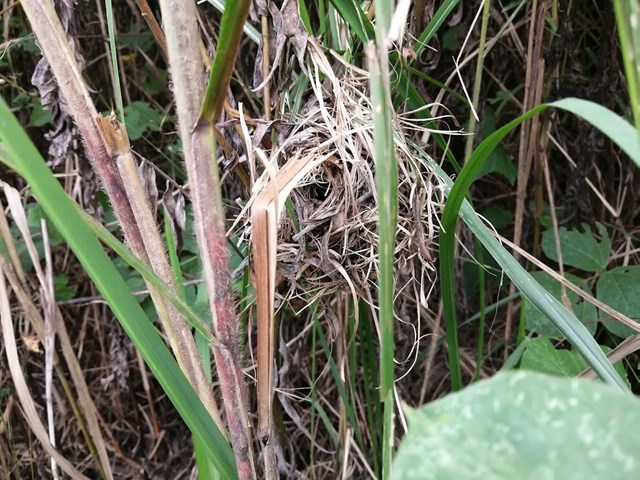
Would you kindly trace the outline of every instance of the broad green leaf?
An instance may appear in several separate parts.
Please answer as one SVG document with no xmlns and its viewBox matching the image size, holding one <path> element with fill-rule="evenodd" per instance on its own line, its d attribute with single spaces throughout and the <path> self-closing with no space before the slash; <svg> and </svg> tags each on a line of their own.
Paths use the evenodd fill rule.
<svg viewBox="0 0 640 480">
<path fill-rule="evenodd" d="M 609 254 L 611 249 L 611 242 L 606 228 L 602 224 L 597 223 L 598 232 L 602 240 L 598 241 L 587 224 L 582 225 L 583 233 L 577 229 L 573 230 L 569 230 L 564 227 L 559 228 L 559 238 L 563 264 L 575 267 L 585 271 L 595 272 L 604 270 L 608 263 Z M 552 230 L 547 230 L 543 233 L 541 245 L 544 252 L 547 257 L 557 262 L 558 258 L 555 244 L 554 233 Z"/>
<path fill-rule="evenodd" d="M 27 127 L 39 127 L 43 126 L 52 121 L 52 116 L 50 111 L 44 109 L 40 103 L 38 103 L 33 105 L 30 115 Z"/>
<path fill-rule="evenodd" d="M 523 370 L 530 370 L 551 375 L 572 377 L 577 375 L 587 368 L 587 365 L 583 358 L 574 350 L 561 350 L 554 348 L 550 340 L 546 338 L 538 337 L 539 338 L 530 339 L 521 361 L 520 368 Z"/>
<path fill-rule="evenodd" d="M 576 350 L 558 349 L 554 347 L 549 339 L 538 337 L 527 341 L 526 348 L 520 366 L 521 370 L 530 370 L 551 375 L 572 377 L 578 375 L 589 366 Z M 627 375 L 623 361 L 619 361 L 613 366 L 621 377 L 626 379 Z M 601 346 L 603 353 L 608 354 L 612 349 L 607 346 Z"/>
<path fill-rule="evenodd" d="M 136 140 L 142 137 L 148 131 L 160 131 L 163 118 L 163 112 L 151 106 L 147 102 L 137 101 L 126 106 L 124 109 L 125 124 L 130 140 Z"/>
<path fill-rule="evenodd" d="M 507 179 L 511 185 L 514 185 L 517 175 L 517 169 L 506 148 L 502 145 L 498 145 L 488 158 L 478 173 L 478 178 L 491 173 L 498 173 Z M 484 111 L 484 115 L 480 127 L 480 134 L 483 139 L 487 137 L 496 130 L 496 124 L 495 113 L 492 107 L 486 106 Z"/>
<path fill-rule="evenodd" d="M 533 304 L 527 303 L 526 307 L 526 328 L 530 331 L 534 331 L 538 334 L 548 337 L 555 338 L 564 338 L 564 336 L 550 320 Z M 597 313 L 596 309 L 592 304 L 581 299 L 577 294 L 570 290 L 566 289 L 566 294 L 569 301 L 571 310 L 592 335 L 595 333 L 597 324 Z M 561 287 L 560 283 L 544 272 L 534 272 L 530 274 L 543 288 L 557 299 L 562 302 L 561 293 Z M 591 293 L 588 284 L 583 280 L 571 274 L 565 274 L 566 279 L 586 292 Z"/>
<path fill-rule="evenodd" d="M 56 301 L 61 301 L 68 300 L 74 297 L 76 293 L 75 289 L 68 285 L 69 279 L 69 275 L 56 275 L 53 280 L 54 286 L 55 297 Z"/>
<path fill-rule="evenodd" d="M 500 174 L 513 186 L 515 183 L 517 175 L 517 169 L 507 150 L 500 144 L 489 157 L 483 168 L 480 171 L 478 175 L 479 178 L 486 175 L 493 174 Z"/>
<path fill-rule="evenodd" d="M 514 215 L 512 211 L 501 207 L 497 205 L 490 205 L 481 212 L 482 217 L 483 217 L 495 228 L 499 230 L 506 227 L 513 218 Z"/>
<path fill-rule="evenodd" d="M 630 266 L 626 267 L 618 267 L 602 274 L 599 279 L 596 287 L 598 300 L 599 300 L 623 314 L 628 316 L 636 320 L 640 320 L 640 266 Z M 612 320 L 606 313 L 600 312 L 601 320 L 606 328 L 615 335 L 625 338 L 637 332 L 616 320 Z"/>
<path fill-rule="evenodd" d="M 404 480 L 513 480 L 561 479 L 566 480 L 599 480 L 603 479 L 634 480 L 640 477 L 640 459 L 637 454 L 637 446 L 640 441 L 640 429 L 635 427 L 640 421 L 640 402 L 633 396 L 598 382 L 553 377 L 536 373 L 519 371 L 500 373 L 488 380 L 479 382 L 458 393 L 451 394 L 419 410 L 407 411 L 409 432 L 402 442 L 394 462 L 393 479 Z"/>
</svg>

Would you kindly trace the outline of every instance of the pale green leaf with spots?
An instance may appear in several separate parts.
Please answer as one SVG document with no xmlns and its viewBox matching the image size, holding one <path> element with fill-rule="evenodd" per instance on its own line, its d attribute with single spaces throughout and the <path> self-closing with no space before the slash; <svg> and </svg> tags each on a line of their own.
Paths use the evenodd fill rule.
<svg viewBox="0 0 640 480">
<path fill-rule="evenodd" d="M 574 480 L 635 480 L 640 478 L 640 457 L 636 454 L 640 439 L 640 402 L 633 396 L 599 382 L 553 377 L 531 372 L 507 372 L 477 383 L 458 393 L 452 394 L 421 409 L 408 411 L 409 431 L 401 444 L 394 463 L 392 478 L 400 480 L 454 480 L 534 480 L 551 479 Z"/>
</svg>

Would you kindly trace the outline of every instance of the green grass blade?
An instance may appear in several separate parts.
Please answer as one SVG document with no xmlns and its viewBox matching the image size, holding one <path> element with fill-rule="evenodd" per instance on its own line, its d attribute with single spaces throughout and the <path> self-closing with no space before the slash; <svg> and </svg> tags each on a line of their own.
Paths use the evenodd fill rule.
<svg viewBox="0 0 640 480">
<path fill-rule="evenodd" d="M 547 315 L 604 381 L 617 385 L 626 390 L 627 387 L 603 354 L 595 341 L 578 319 L 558 301 L 549 295 L 501 245 L 479 219 L 471 206 L 464 199 L 484 163 L 497 145 L 514 129 L 522 122 L 550 107 L 561 108 L 580 116 L 598 128 L 622 148 L 640 166 L 640 150 L 634 128 L 614 113 L 605 108 L 585 100 L 571 98 L 548 104 L 540 105 L 496 131 L 478 146 L 461 172 L 449 192 L 442 218 L 442 230 L 440 240 L 441 283 L 445 305 L 445 325 L 449 336 L 449 330 L 457 330 L 455 310 L 455 289 L 453 275 L 453 251 L 455 222 L 458 215 L 461 216 L 514 283 L 531 302 Z M 446 183 L 451 184 L 446 174 L 443 178 Z M 452 334 L 451 339 L 458 338 Z"/>
<path fill-rule="evenodd" d="M 381 462 L 379 457 L 381 452 L 380 443 L 380 435 L 383 425 L 379 405 L 375 397 L 376 395 L 375 390 L 379 373 L 377 357 L 376 356 L 376 347 L 374 343 L 375 336 L 375 332 L 372 327 L 372 323 L 367 310 L 371 307 L 362 299 L 359 307 L 360 317 L 359 323 L 361 327 L 359 334 L 361 347 L 360 348 L 362 371 L 364 402 L 370 439 L 372 445 L 371 450 L 373 458 L 374 472 L 379 475 L 381 470 Z"/>
<path fill-rule="evenodd" d="M 184 280 L 175 241 L 171 217 L 165 205 L 163 208 L 164 226 L 164 230 L 166 238 L 166 245 L 177 293 L 177 297 L 186 304 L 186 294 L 184 286 Z M 205 447 L 198 439 L 194 437 L 194 443 L 195 459 L 198 472 L 199 478 L 210 479 L 215 479 L 219 478 L 219 474 L 210 460 Z M 201 360 L 206 379 L 210 381 L 212 377 L 211 360 L 211 340 L 198 330 L 196 330 L 195 335 L 196 346 Z M 207 329 L 205 326 L 206 333 L 211 331 L 210 325 Z M 209 337 L 213 336 L 209 333 Z"/>
<path fill-rule="evenodd" d="M 358 38 L 363 44 L 371 40 L 375 37 L 374 25 L 369 20 L 358 3 L 353 0 L 331 0 L 331 3 L 342 18 L 348 25 L 350 29 Z"/>
<path fill-rule="evenodd" d="M 260 45 L 261 39 L 261 35 L 259 31 L 249 22 L 245 22 L 243 28 L 244 32 L 248 38 L 258 45 Z M 226 9 L 226 0 L 207 0 L 212 6 L 222 13 L 224 13 Z M 236 0 L 232 0 L 233 4 Z"/>
<path fill-rule="evenodd" d="M 640 134 L 640 25 L 638 25 L 638 18 L 640 18 L 640 4 L 635 0 L 614 0 L 614 4 L 621 49 L 628 89 L 631 108 L 638 133 Z"/>
<path fill-rule="evenodd" d="M 214 61 L 211 69 L 208 83 L 199 118 L 214 122 L 221 111 L 235 62 L 237 52 L 243 31 L 243 27 L 246 22 L 251 3 L 250 0 L 236 0 L 227 4 L 222 19 Z"/>
<path fill-rule="evenodd" d="M 437 32 L 454 8 L 459 2 L 459 0 L 446 0 L 438 9 L 433 16 L 429 23 L 422 32 L 414 49 L 417 56 L 424 50 L 429 42 Z"/>
<path fill-rule="evenodd" d="M 114 84 L 115 96 L 116 104 L 120 121 L 125 126 L 124 110 L 124 106 L 120 81 L 118 57 L 116 38 L 115 24 L 113 12 L 112 0 L 105 0 L 105 6 L 109 40 L 109 46 L 111 58 L 112 76 Z"/>
<path fill-rule="evenodd" d="M 357 420 L 355 405 L 346 387 L 345 381 L 342 379 L 340 371 L 333 357 L 330 345 L 318 320 L 314 318 L 314 327 L 316 330 L 316 337 L 320 344 L 324 352 L 328 362 L 331 374 L 333 378 L 343 405 L 344 405 L 346 415 L 351 428 L 353 428 L 357 444 L 360 448 L 364 448 L 362 433 Z M 347 448 L 344 444 L 342 447 Z"/>
<path fill-rule="evenodd" d="M 640 142 L 636 130 L 626 120 L 610 110 L 593 102 L 576 98 L 568 98 L 554 102 L 548 105 L 568 111 L 582 118 L 598 129 L 620 147 L 631 159 L 640 168 Z"/>
<path fill-rule="evenodd" d="M 236 478 L 235 463 L 231 449 L 188 382 L 157 331 L 134 297 L 112 262 L 105 253 L 92 232 L 85 224 L 84 220 L 51 172 L 11 112 L 4 99 L 0 99 L 0 139 L 3 143 L 4 152 L 10 159 L 9 163 L 28 183 L 34 195 L 49 218 L 64 237 L 123 327 L 193 434 L 206 448 L 212 462 L 225 478 Z"/>
<path fill-rule="evenodd" d="M 375 158 L 375 178 L 378 208 L 378 257 L 379 263 L 378 296 L 380 332 L 380 393 L 384 403 L 382 457 L 382 478 L 390 478 L 394 438 L 394 383 L 395 379 L 394 364 L 395 341 L 394 334 L 394 299 L 395 295 L 394 276 L 395 251 L 398 208 L 398 170 L 392 121 L 393 109 L 391 98 L 391 84 L 389 70 L 389 57 L 387 45 L 387 37 L 392 15 L 392 5 L 385 0 L 378 0 L 374 3 L 376 11 L 376 45 L 367 45 L 367 57 L 369 62 L 370 84 L 373 112 L 373 123 Z"/>
</svg>

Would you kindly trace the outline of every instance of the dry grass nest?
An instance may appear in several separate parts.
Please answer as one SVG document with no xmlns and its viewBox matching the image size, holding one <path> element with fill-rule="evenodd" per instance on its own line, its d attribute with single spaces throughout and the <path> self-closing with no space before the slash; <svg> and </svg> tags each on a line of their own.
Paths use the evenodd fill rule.
<svg viewBox="0 0 640 480">
<path fill-rule="evenodd" d="M 280 217 L 277 239 L 277 274 L 276 309 L 290 308 L 299 317 L 308 305 L 316 305 L 320 315 L 335 315 L 336 292 L 352 296 L 356 308 L 361 299 L 369 303 L 375 319 L 376 285 L 378 274 L 378 204 L 375 178 L 373 108 L 368 90 L 369 75 L 367 71 L 355 67 L 333 52 L 329 58 L 319 48 L 309 48 L 306 69 L 310 84 L 307 100 L 297 114 L 292 113 L 293 98 L 281 97 L 282 119 L 254 129 L 250 142 L 255 163 L 249 165 L 249 171 L 264 170 L 263 175 L 255 180 L 254 194 L 235 223 L 231 233 L 240 246 L 248 244 L 251 236 L 250 208 L 258 193 L 272 173 L 288 162 L 308 162 L 320 159 L 325 160 L 305 175 L 290 195 L 290 204 Z M 398 163 L 398 219 L 395 252 L 395 280 L 398 303 L 409 297 L 415 316 L 406 308 L 396 308 L 396 318 L 403 323 L 414 323 L 420 316 L 419 305 L 426 305 L 435 280 L 433 249 L 438 230 L 438 220 L 444 201 L 443 186 L 429 166 L 431 160 L 414 139 L 427 131 L 410 114 L 395 116 L 393 123 Z M 269 128 L 277 129 L 277 146 L 266 152 L 257 146 Z M 415 344 L 420 329 L 412 325 Z"/>
</svg>

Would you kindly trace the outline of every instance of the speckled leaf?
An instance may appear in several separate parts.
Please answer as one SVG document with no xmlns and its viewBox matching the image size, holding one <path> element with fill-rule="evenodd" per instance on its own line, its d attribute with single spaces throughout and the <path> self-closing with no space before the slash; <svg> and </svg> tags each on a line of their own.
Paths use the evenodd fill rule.
<svg viewBox="0 0 640 480">
<path fill-rule="evenodd" d="M 589 226 L 583 223 L 583 232 L 576 230 L 568 230 L 563 227 L 559 229 L 560 245 L 562 253 L 562 261 L 564 265 L 572 266 L 587 271 L 599 271 L 606 268 L 611 247 L 610 239 L 606 229 L 602 224 L 597 223 L 598 232 L 602 240 L 599 242 L 593 235 Z M 553 230 L 548 230 L 543 233 L 541 245 L 546 256 L 554 261 L 558 261 Z"/>
<path fill-rule="evenodd" d="M 601 275 L 597 284 L 597 299 L 618 311 L 636 320 L 640 317 L 640 266 L 629 266 L 627 267 L 618 267 L 607 272 Z M 635 333 L 631 328 L 617 321 L 611 319 L 608 314 L 601 312 L 601 319 L 605 327 L 611 332 L 620 337 L 624 338 Z"/>
<path fill-rule="evenodd" d="M 525 311 L 526 317 L 526 328 L 530 331 L 534 331 L 538 334 L 548 337 L 555 338 L 564 338 L 564 336 L 547 316 L 542 313 L 535 305 L 527 302 Z M 572 311 L 592 335 L 595 333 L 597 324 L 597 312 L 595 307 L 591 304 L 583 300 L 574 292 L 566 289 L 566 294 Z M 539 284 L 559 301 L 564 303 L 561 297 L 561 285 L 549 275 L 543 272 L 533 272 L 531 275 Z M 587 283 L 583 280 L 571 274 L 565 274 L 565 278 L 586 292 L 590 293 L 590 289 Z"/>
<path fill-rule="evenodd" d="M 492 480 L 506 479 L 532 480 L 549 479 L 576 480 L 634 480 L 640 478 L 640 460 L 636 448 L 640 441 L 640 429 L 635 427 L 640 421 L 640 402 L 634 397 L 599 382 L 553 377 L 536 373 L 520 371 L 501 373 L 488 380 L 479 382 L 458 393 L 452 394 L 421 409 L 408 411 L 409 432 L 401 444 L 395 460 L 392 478 L 400 480 L 449 480 Z"/>
</svg>

